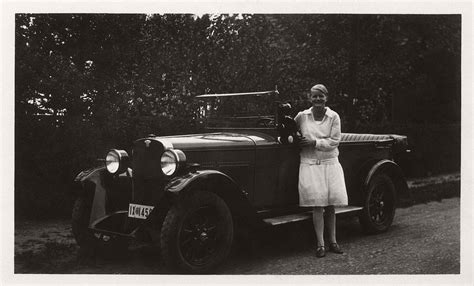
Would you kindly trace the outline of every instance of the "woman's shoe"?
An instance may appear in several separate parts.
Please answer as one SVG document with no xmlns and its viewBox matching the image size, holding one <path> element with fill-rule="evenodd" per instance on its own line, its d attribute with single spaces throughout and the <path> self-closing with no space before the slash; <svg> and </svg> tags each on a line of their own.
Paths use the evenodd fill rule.
<svg viewBox="0 0 474 286">
<path fill-rule="evenodd" d="M 343 252 L 337 243 L 330 243 L 329 247 L 329 251 L 334 252 L 332 253 L 342 254 Z"/>
<path fill-rule="evenodd" d="M 320 258 L 325 256 L 325 247 L 323 246 L 318 246 L 316 250 L 316 257 Z"/>
</svg>

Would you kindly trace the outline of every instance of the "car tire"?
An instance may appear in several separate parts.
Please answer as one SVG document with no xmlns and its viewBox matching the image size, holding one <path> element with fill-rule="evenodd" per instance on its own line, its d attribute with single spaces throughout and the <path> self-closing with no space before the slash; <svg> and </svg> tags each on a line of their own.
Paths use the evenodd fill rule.
<svg viewBox="0 0 474 286">
<path fill-rule="evenodd" d="M 84 198 L 80 197 L 75 200 L 72 212 L 72 233 L 77 243 L 84 252 L 88 254 L 100 254 L 108 256 L 117 256 L 123 253 L 128 248 L 129 242 L 127 239 L 119 237 L 111 238 L 106 242 L 96 237 L 89 228 L 89 224 L 91 209 L 90 204 L 88 204 Z"/>
<path fill-rule="evenodd" d="M 220 197 L 213 193 L 205 191 L 200 191 L 187 195 L 178 202 L 178 203 L 171 207 L 166 216 L 161 229 L 161 252 L 165 263 L 171 268 L 180 272 L 197 274 L 202 273 L 208 273 L 223 262 L 230 252 L 233 240 L 233 220 L 229 209 L 226 204 Z"/>
<path fill-rule="evenodd" d="M 391 178 L 385 174 L 379 174 L 372 178 L 369 183 L 367 190 L 363 209 L 359 217 L 362 228 L 365 233 L 372 234 L 382 233 L 388 230 L 392 223 L 395 215 L 396 201 L 396 188 Z"/>
</svg>

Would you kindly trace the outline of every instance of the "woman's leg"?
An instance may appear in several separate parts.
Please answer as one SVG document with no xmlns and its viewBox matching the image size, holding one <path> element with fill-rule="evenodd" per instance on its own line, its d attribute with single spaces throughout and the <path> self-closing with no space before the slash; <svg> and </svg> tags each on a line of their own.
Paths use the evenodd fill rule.
<svg viewBox="0 0 474 286">
<path fill-rule="evenodd" d="M 329 235 L 329 251 L 340 254 L 344 253 L 343 252 L 337 243 L 336 238 L 336 218 L 334 206 L 329 206 L 325 208 L 325 223 L 328 229 Z"/>
<path fill-rule="evenodd" d="M 323 212 L 324 208 L 322 207 L 314 207 L 313 212 L 313 223 L 316 234 L 317 241 L 317 245 L 320 246 L 324 246 L 324 221 Z"/>
<path fill-rule="evenodd" d="M 336 221 L 335 210 L 334 206 L 329 206 L 325 208 L 325 223 L 329 233 L 328 232 L 329 243 L 337 243 L 336 238 Z"/>
</svg>

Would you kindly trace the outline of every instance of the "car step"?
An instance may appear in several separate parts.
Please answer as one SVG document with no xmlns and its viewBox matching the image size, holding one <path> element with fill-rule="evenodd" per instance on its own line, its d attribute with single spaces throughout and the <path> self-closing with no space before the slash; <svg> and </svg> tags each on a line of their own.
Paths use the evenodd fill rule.
<svg viewBox="0 0 474 286">
<path fill-rule="evenodd" d="M 264 219 L 264 222 L 269 224 L 272 225 L 277 225 L 295 222 L 306 220 L 312 218 L 312 211 L 306 211 L 306 212 L 276 217 L 275 217 Z M 345 207 L 336 207 L 335 210 L 336 214 L 345 214 L 362 210 L 362 207 L 352 206 L 349 206 Z"/>
</svg>

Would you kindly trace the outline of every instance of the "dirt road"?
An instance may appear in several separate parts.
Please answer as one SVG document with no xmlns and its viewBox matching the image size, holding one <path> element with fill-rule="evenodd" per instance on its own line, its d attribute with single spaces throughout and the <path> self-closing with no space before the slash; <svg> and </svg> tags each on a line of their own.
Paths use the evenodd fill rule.
<svg viewBox="0 0 474 286">
<path fill-rule="evenodd" d="M 225 265 L 216 271 L 221 274 L 449 274 L 460 273 L 460 198 L 450 198 L 397 210 L 396 217 L 392 227 L 387 233 L 370 236 L 362 235 L 356 218 L 338 219 L 338 240 L 345 252 L 342 256 L 330 253 L 320 260 L 315 257 L 313 245 L 314 237 L 310 224 L 287 225 L 266 232 L 256 240 L 252 248 L 237 246 Z M 101 273 L 152 274 L 171 273 L 163 265 L 159 252 L 150 247 L 134 246 L 121 257 L 100 257 L 84 259 L 79 258 L 78 249 L 71 234 L 69 221 L 65 220 L 42 222 L 20 222 L 15 225 L 15 273 L 84 273 L 97 274 Z"/>
</svg>

